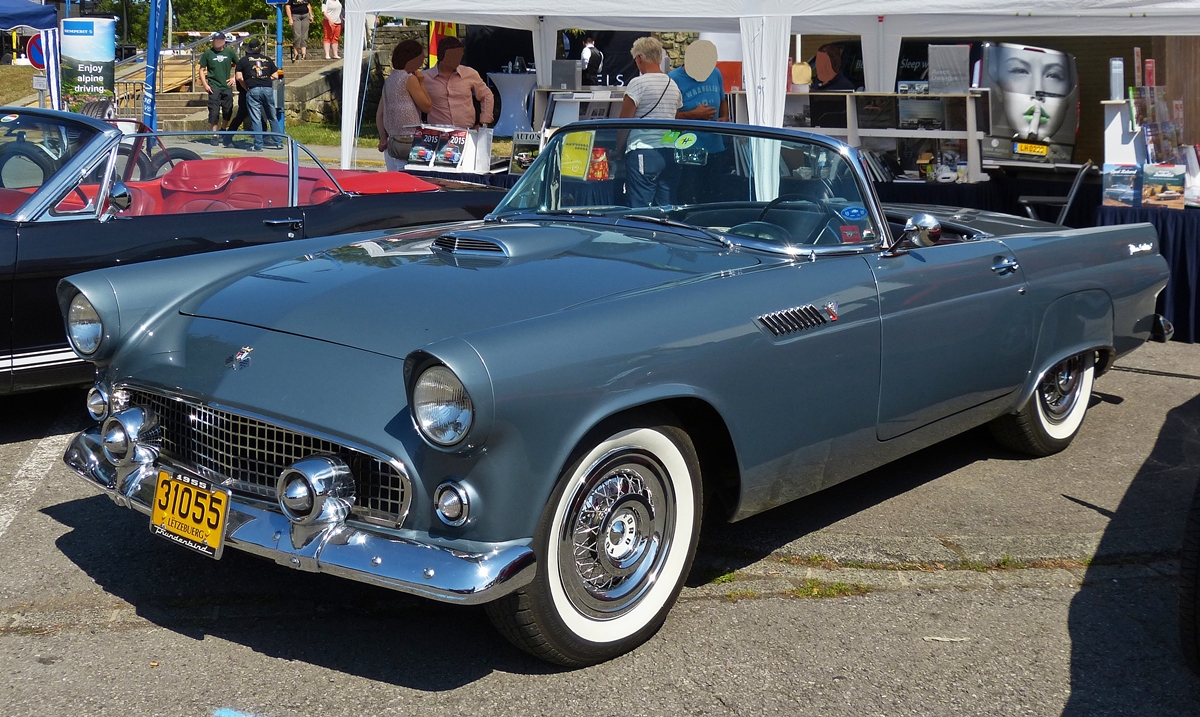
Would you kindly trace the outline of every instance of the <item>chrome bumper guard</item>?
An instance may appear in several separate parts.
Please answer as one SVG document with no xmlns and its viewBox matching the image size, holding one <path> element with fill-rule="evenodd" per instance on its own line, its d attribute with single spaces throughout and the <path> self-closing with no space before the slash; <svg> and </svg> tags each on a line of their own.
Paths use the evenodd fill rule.
<svg viewBox="0 0 1200 717">
<path fill-rule="evenodd" d="M 274 560 L 278 564 L 306 571 L 326 573 L 441 601 L 462 604 L 487 603 L 528 584 L 535 576 L 536 560 L 528 546 L 510 545 L 485 554 L 465 554 L 339 523 L 314 526 L 295 525 L 283 515 L 234 496 L 227 519 L 226 546 Z M 115 468 L 103 455 L 99 428 L 91 428 L 74 437 L 63 457 L 67 466 L 119 505 L 150 515 L 158 468 L 167 468 L 190 474 L 196 472 L 160 456 L 154 462 L 126 469 Z"/>
</svg>

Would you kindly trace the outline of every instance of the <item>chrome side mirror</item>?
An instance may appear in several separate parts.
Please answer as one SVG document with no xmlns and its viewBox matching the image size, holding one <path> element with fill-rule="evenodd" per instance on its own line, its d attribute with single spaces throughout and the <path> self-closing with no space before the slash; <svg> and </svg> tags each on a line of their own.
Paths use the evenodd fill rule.
<svg viewBox="0 0 1200 717">
<path fill-rule="evenodd" d="M 123 182 L 118 180 L 113 183 L 109 193 L 109 200 L 112 207 L 119 211 L 123 211 L 129 208 L 132 204 L 133 200 L 133 196 L 127 185 Z"/>
<path fill-rule="evenodd" d="M 942 230 L 940 223 L 933 215 L 922 213 L 908 218 L 900 241 L 907 241 L 914 246 L 920 248 L 935 246 L 941 238 Z"/>
</svg>

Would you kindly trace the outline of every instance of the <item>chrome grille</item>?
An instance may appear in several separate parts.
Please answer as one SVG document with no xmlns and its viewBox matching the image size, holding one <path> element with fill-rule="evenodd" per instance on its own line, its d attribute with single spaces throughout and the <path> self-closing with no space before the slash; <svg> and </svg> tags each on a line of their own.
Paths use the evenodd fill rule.
<svg viewBox="0 0 1200 717">
<path fill-rule="evenodd" d="M 392 465 L 373 456 L 343 445 L 195 402 L 132 388 L 128 404 L 152 407 L 157 413 L 162 431 L 163 452 L 168 456 L 194 467 L 205 477 L 226 485 L 236 492 L 274 501 L 276 479 L 286 466 L 305 456 L 321 453 L 336 455 L 346 462 L 356 479 L 356 499 L 352 515 L 363 519 L 395 525 L 403 519 L 409 493 L 407 479 Z"/>
<path fill-rule="evenodd" d="M 768 314 L 758 317 L 757 321 L 775 336 L 783 336 L 829 323 L 813 305 L 807 305 Z"/>
<path fill-rule="evenodd" d="M 435 248 L 450 252 L 460 252 L 464 251 L 490 253 L 504 253 L 503 247 L 489 240 L 463 236 L 449 235 L 444 235 L 437 238 L 431 245 Z"/>
</svg>

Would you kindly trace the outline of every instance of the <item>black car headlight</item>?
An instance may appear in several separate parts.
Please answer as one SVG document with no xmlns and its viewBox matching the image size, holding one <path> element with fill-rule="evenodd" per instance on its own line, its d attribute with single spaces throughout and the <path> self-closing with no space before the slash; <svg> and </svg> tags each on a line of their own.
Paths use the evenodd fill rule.
<svg viewBox="0 0 1200 717">
<path fill-rule="evenodd" d="M 423 371 L 417 379 L 412 390 L 412 412 L 417 426 L 426 439 L 439 446 L 451 446 L 461 441 L 470 429 L 474 418 L 474 405 L 461 380 L 445 365 L 434 365 Z"/>
<path fill-rule="evenodd" d="M 81 293 L 77 293 L 72 299 L 68 309 L 67 316 L 68 337 L 74 350 L 85 357 L 94 354 L 99 347 L 103 336 L 103 327 L 99 315 L 89 300 Z"/>
</svg>

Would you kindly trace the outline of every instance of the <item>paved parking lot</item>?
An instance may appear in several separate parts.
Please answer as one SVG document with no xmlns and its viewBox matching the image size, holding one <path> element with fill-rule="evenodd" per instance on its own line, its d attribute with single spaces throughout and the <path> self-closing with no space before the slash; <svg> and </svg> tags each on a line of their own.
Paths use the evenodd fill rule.
<svg viewBox="0 0 1200 717">
<path fill-rule="evenodd" d="M 1176 631 L 1176 556 L 1187 505 L 1200 473 L 1200 346 L 1148 345 L 1096 382 L 1092 409 L 1077 441 L 1063 454 L 1032 462 L 1004 452 L 977 430 L 822 493 L 734 525 L 710 526 L 688 588 L 661 633 L 634 653 L 587 670 L 563 671 L 525 657 L 492 631 L 481 609 L 444 606 L 328 577 L 297 573 L 232 551 L 217 563 L 151 537 L 141 515 L 118 509 L 66 471 L 58 460 L 70 433 L 83 427 L 82 392 L 74 390 L 0 399 L 0 704 L 9 715 L 186 715 L 203 717 L 430 714 L 1145 715 L 1200 714 L 1200 682 L 1182 666 Z"/>
</svg>

